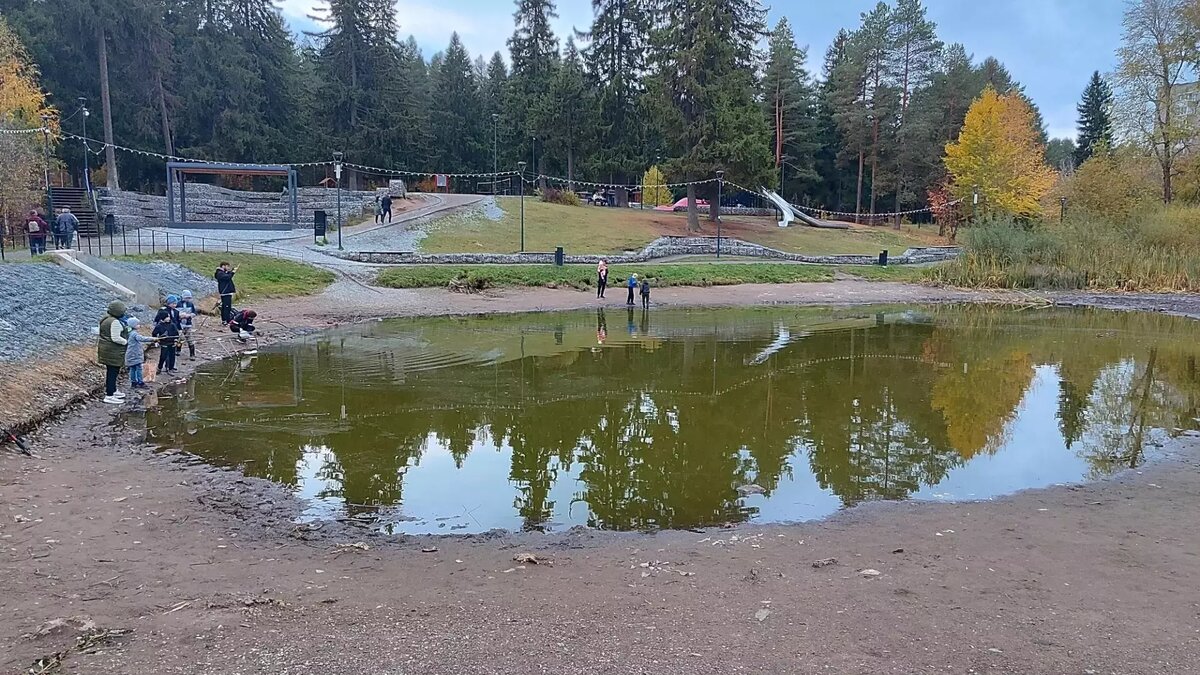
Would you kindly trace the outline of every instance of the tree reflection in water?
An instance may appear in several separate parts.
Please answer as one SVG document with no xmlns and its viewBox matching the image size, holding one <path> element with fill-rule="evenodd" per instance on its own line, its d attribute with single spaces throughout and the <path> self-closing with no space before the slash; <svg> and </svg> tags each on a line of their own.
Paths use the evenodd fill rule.
<svg viewBox="0 0 1200 675">
<path fill-rule="evenodd" d="M 767 507 L 788 520 L 826 515 L 812 491 L 835 495 L 843 507 L 871 500 L 928 496 L 952 474 L 970 482 L 971 495 L 1000 493 L 980 471 L 957 471 L 977 462 L 1031 461 L 1011 448 L 1037 445 L 1030 486 L 1105 474 L 1140 463 L 1165 430 L 1192 426 L 1200 393 L 1189 324 L 1173 317 L 1107 312 L 944 307 L 843 310 L 793 309 L 627 312 L 627 330 L 608 333 L 606 312 L 394 321 L 334 332 L 262 354 L 254 361 L 213 363 L 181 393 L 147 417 L 151 435 L 164 447 L 184 448 L 217 463 L 242 466 L 246 473 L 305 488 L 305 494 L 353 513 L 399 507 L 390 513 L 433 521 L 404 495 L 406 477 L 427 475 L 446 504 L 468 477 L 472 492 L 460 495 L 462 503 L 505 494 L 510 506 L 481 519 L 472 511 L 475 530 L 495 524 L 533 529 L 579 523 L 606 529 L 679 528 L 745 520 Z M 1027 402 L 1036 371 L 1054 373 L 1054 425 L 1028 431 Z M 509 466 L 507 474 L 471 474 L 481 455 L 496 455 Z M 753 482 L 765 495 L 743 499 L 736 488 Z"/>
</svg>

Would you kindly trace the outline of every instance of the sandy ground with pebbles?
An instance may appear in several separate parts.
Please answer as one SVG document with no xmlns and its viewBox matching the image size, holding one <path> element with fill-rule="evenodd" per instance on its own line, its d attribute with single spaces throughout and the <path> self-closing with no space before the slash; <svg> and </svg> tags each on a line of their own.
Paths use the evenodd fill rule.
<svg viewBox="0 0 1200 675">
<path fill-rule="evenodd" d="M 312 531 L 292 525 L 299 505 L 279 486 L 153 452 L 138 441 L 137 419 L 114 419 L 112 410 L 88 399 L 40 426 L 32 435 L 36 458 L 0 451 L 0 672 L 24 672 L 37 661 L 61 653 L 60 672 L 77 673 L 1170 673 L 1200 672 L 1200 499 L 1200 438 L 1182 437 L 1167 448 L 1168 458 L 1097 483 L 1029 491 L 982 504 L 883 503 L 854 508 L 822 522 L 644 534 L 574 530 L 554 535 L 494 533 L 467 537 L 388 537 L 334 522 Z M 595 305 L 588 292 L 538 290 L 462 296 L 439 290 L 373 291 L 343 280 L 315 299 L 266 302 L 259 311 L 288 327 L 266 325 L 268 341 L 335 323 L 392 315 L 569 309 Z M 662 305 L 1016 301 L 1026 296 L 851 281 L 823 284 L 656 290 Z M 1062 296 L 1052 300 L 1200 315 L 1200 301 L 1186 296 Z M 542 565 L 513 561 L 524 552 L 542 557 Z"/>
</svg>

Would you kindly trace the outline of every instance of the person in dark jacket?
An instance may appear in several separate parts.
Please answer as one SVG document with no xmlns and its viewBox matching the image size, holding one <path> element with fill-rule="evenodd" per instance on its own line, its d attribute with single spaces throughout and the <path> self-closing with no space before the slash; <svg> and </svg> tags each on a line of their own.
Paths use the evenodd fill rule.
<svg viewBox="0 0 1200 675">
<path fill-rule="evenodd" d="M 189 361 L 195 361 L 195 354 L 194 319 L 199 313 L 194 301 L 194 296 L 190 290 L 184 290 L 181 294 L 179 303 L 177 307 L 180 317 L 180 326 L 183 342 L 187 345 L 189 352 Z"/>
<path fill-rule="evenodd" d="M 181 320 L 179 311 L 177 310 L 178 296 L 171 295 L 167 297 L 165 306 L 156 315 L 152 337 L 159 338 L 160 354 L 156 372 L 160 374 L 165 370 L 170 374 L 176 373 L 175 362 L 176 343 L 181 331 Z"/>
<path fill-rule="evenodd" d="M 31 255 L 37 255 L 45 253 L 46 236 L 50 229 L 48 224 L 36 210 L 32 210 L 29 214 L 26 220 L 26 229 L 29 241 L 30 251 Z"/>
<path fill-rule="evenodd" d="M 214 274 L 214 279 L 217 281 L 218 291 L 221 300 L 221 312 L 222 322 L 226 323 L 230 321 L 232 317 L 232 302 L 233 298 L 236 293 L 236 287 L 234 281 L 234 276 L 239 268 L 235 267 L 231 268 L 229 262 L 222 262 Z"/>
<path fill-rule="evenodd" d="M 641 281 L 640 292 L 643 309 L 648 309 L 650 297 L 650 283 L 647 277 Z"/>
<path fill-rule="evenodd" d="M 235 314 L 228 323 L 231 332 L 237 334 L 242 341 L 248 340 L 254 333 L 256 329 L 253 323 L 258 314 L 253 310 L 243 310 Z"/>
<path fill-rule="evenodd" d="M 608 277 L 608 266 L 606 260 L 602 260 L 598 263 L 597 270 L 597 299 L 603 299 L 607 285 Z"/>
<path fill-rule="evenodd" d="M 384 195 L 381 201 L 382 212 L 380 216 L 380 222 L 383 223 L 383 218 L 386 214 L 386 222 L 391 223 L 392 221 L 392 199 L 391 195 Z"/>
<path fill-rule="evenodd" d="M 56 219 L 54 231 L 56 249 L 68 249 L 72 248 L 74 235 L 79 226 L 79 222 L 75 215 L 71 213 L 69 208 L 64 207 Z"/>
<path fill-rule="evenodd" d="M 99 323 L 99 333 L 97 361 L 106 368 L 105 395 L 104 402 L 110 404 L 120 404 L 124 402 L 125 394 L 117 390 L 117 383 L 120 370 L 124 364 L 128 339 L 129 329 L 122 320 L 126 313 L 126 305 L 118 300 L 108 305 L 106 314 Z"/>
</svg>

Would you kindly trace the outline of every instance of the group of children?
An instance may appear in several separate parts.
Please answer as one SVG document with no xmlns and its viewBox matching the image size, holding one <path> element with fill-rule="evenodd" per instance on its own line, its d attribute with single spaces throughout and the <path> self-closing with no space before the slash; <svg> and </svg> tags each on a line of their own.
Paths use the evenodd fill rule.
<svg viewBox="0 0 1200 675">
<path fill-rule="evenodd" d="M 147 348 L 156 342 L 160 349 L 156 373 L 176 374 L 176 356 L 182 340 L 189 350 L 189 360 L 195 360 L 194 320 L 198 313 L 192 292 L 185 289 L 180 296 L 168 295 L 163 306 L 156 314 L 150 337 L 138 333 L 140 322 L 135 316 L 124 319 L 129 331 L 124 365 L 129 369 L 131 384 L 134 388 L 146 388 L 143 370 Z"/>
<path fill-rule="evenodd" d="M 649 308 L 650 292 L 651 288 L 649 278 L 644 276 L 640 282 L 636 273 L 632 273 L 627 282 L 628 293 L 626 306 L 633 306 L 635 302 L 635 291 L 640 290 L 640 294 L 643 308 Z M 608 261 L 601 259 L 597 267 L 597 299 L 605 298 L 605 293 L 608 283 Z"/>
</svg>

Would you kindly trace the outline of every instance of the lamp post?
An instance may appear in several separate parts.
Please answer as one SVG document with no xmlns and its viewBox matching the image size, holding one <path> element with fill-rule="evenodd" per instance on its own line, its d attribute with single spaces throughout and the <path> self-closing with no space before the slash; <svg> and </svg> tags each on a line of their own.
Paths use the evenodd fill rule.
<svg viewBox="0 0 1200 675">
<path fill-rule="evenodd" d="M 716 256 L 719 261 L 721 253 L 721 224 L 720 212 L 723 187 L 723 183 L 724 171 L 719 169 L 716 173 L 717 177 L 717 185 L 718 189 L 717 196 L 716 212 L 717 232 L 717 241 Z"/>
<path fill-rule="evenodd" d="M 1060 196 L 1060 223 L 1064 222 L 1065 218 L 1065 214 L 1067 205 L 1067 196 Z"/>
<path fill-rule="evenodd" d="M 493 196 L 497 195 L 498 173 L 498 121 L 499 115 L 493 112 L 492 116 L 494 128 L 494 141 L 493 164 Z"/>
<path fill-rule="evenodd" d="M 50 180 L 50 161 L 49 157 L 50 131 L 49 125 L 50 117 L 48 114 L 42 114 L 41 116 L 44 145 L 44 181 L 46 193 L 47 212 L 47 218 L 53 221 L 54 215 L 53 195 L 51 191 Z"/>
<path fill-rule="evenodd" d="M 90 177 L 87 138 L 87 129 L 86 125 L 87 119 L 90 113 L 86 106 L 87 101 L 87 97 L 78 97 L 82 114 L 83 148 L 84 171 L 83 175 L 85 188 L 90 195 Z"/>
<path fill-rule="evenodd" d="M 661 169 L 661 154 L 656 154 L 655 167 L 657 171 L 657 174 L 660 180 L 658 184 L 656 184 L 654 191 L 655 208 L 659 207 L 659 194 L 658 190 L 662 188 L 663 184 L 662 179 L 661 181 L 663 175 Z"/>
<path fill-rule="evenodd" d="M 333 152 L 335 177 L 337 187 L 337 215 L 338 237 L 338 247 L 339 251 L 343 250 L 342 237 L 341 193 L 340 181 L 342 173 L 342 165 L 343 153 L 339 151 Z"/>
<path fill-rule="evenodd" d="M 523 160 L 517 163 L 519 168 L 520 200 L 520 251 L 523 253 L 525 249 L 525 221 L 524 198 L 524 172 L 526 164 Z"/>
</svg>

